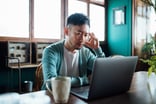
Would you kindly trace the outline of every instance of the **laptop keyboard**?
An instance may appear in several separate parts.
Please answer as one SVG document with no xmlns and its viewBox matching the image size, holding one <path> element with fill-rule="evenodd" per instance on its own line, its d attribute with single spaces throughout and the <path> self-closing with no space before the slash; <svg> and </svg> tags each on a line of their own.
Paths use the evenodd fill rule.
<svg viewBox="0 0 156 104">
<path fill-rule="evenodd" d="M 76 95 L 80 95 L 86 97 L 88 97 L 89 91 L 89 86 L 82 86 L 84 87 L 73 88 L 71 89 L 71 93 L 75 94 Z"/>
</svg>

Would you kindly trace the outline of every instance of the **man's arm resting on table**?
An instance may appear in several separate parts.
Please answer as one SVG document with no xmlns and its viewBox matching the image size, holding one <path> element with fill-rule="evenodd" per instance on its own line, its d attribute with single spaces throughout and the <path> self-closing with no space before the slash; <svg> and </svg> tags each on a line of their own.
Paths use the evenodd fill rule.
<svg viewBox="0 0 156 104">
<path fill-rule="evenodd" d="M 71 77 L 71 87 L 77 87 L 89 84 L 89 82 L 88 77 L 84 76 L 85 77 Z"/>
</svg>

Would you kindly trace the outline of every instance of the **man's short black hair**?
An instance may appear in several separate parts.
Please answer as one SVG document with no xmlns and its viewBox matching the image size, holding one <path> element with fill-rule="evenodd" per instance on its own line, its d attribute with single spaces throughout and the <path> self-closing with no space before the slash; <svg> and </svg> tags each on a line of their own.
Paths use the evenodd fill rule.
<svg viewBox="0 0 156 104">
<path fill-rule="evenodd" d="M 70 25 L 82 25 L 87 24 L 90 28 L 90 22 L 89 18 L 85 15 L 81 13 L 75 13 L 71 15 L 67 18 L 67 26 Z"/>
</svg>

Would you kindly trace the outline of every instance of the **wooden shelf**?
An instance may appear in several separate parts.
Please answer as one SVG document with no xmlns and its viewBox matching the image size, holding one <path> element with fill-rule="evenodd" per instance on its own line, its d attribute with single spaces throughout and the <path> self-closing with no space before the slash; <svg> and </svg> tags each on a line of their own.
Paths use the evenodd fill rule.
<svg viewBox="0 0 156 104">
<path fill-rule="evenodd" d="M 20 65 L 20 68 L 33 68 L 38 66 L 38 64 L 30 64 L 26 65 Z M 13 65 L 15 66 L 8 66 L 9 68 L 14 69 L 18 69 L 18 65 Z"/>
</svg>

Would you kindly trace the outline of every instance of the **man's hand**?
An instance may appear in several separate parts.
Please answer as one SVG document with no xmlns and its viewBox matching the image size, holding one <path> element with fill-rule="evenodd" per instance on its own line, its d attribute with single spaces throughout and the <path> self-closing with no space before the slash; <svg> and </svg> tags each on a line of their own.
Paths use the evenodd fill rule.
<svg viewBox="0 0 156 104">
<path fill-rule="evenodd" d="M 99 42 L 97 38 L 95 37 L 94 33 L 89 33 L 88 39 L 85 41 L 84 45 L 85 45 L 90 48 L 95 49 L 97 49 L 99 46 Z"/>
</svg>

